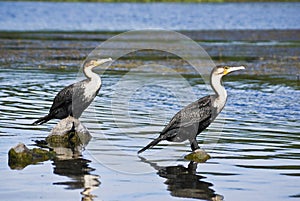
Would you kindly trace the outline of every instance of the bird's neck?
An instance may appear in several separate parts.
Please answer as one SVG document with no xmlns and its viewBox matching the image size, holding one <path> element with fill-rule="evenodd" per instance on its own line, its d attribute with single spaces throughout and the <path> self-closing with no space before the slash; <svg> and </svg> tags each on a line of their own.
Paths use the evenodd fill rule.
<svg viewBox="0 0 300 201">
<path fill-rule="evenodd" d="M 223 108 L 225 105 L 227 98 L 227 93 L 223 85 L 222 84 L 221 77 L 215 78 L 212 77 L 211 80 L 211 85 L 216 94 L 214 103 L 214 107 L 216 107 L 218 112 L 220 112 Z"/>
<path fill-rule="evenodd" d="M 84 84 L 84 89 L 85 87 L 84 93 L 84 97 L 89 100 L 95 97 L 95 96 L 100 88 L 102 83 L 101 82 L 101 78 L 89 68 L 85 68 L 84 71 L 85 76 L 87 77 L 89 81 Z"/>
<path fill-rule="evenodd" d="M 89 68 L 84 68 L 84 73 L 87 78 L 91 81 L 93 82 L 94 81 L 102 83 L 101 82 L 101 81 L 100 77 Z"/>
</svg>

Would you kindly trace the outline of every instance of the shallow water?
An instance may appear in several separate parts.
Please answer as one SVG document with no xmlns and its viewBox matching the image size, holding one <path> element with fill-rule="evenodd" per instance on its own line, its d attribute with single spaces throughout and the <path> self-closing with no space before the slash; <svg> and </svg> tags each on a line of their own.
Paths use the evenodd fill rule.
<svg viewBox="0 0 300 201">
<path fill-rule="evenodd" d="M 239 200 L 275 201 L 299 199 L 300 165 L 299 160 L 300 142 L 299 43 L 299 3 L 157 4 L 129 4 L 59 3 L 0 2 L 0 9 L 0 160 L 0 197 L 4 200 L 103 200 L 189 200 Z M 189 143 L 171 143 L 163 142 L 139 156 L 135 153 L 156 137 L 174 114 L 184 106 L 200 97 L 211 93 L 210 87 L 205 85 L 201 77 L 183 60 L 165 52 L 153 51 L 141 51 L 136 54 L 126 55 L 114 62 L 112 67 L 104 72 L 100 69 L 103 85 L 97 98 L 80 119 L 94 137 L 80 154 L 69 149 L 59 150 L 65 154 L 54 160 L 28 166 L 21 170 L 13 170 L 8 165 L 8 149 L 22 142 L 31 148 L 36 147 L 33 140 L 43 140 L 58 121 L 53 120 L 44 125 L 34 127 L 31 123 L 48 112 L 55 94 L 64 87 L 82 78 L 77 68 L 92 50 L 119 32 L 109 32 L 144 28 L 161 28 L 175 30 L 189 30 L 183 32 L 203 47 L 216 64 L 247 65 L 247 70 L 238 74 L 228 76 L 224 81 L 229 97 L 225 108 L 213 124 L 198 138 L 198 142 L 213 157 L 205 163 L 197 165 L 184 160 L 184 156 L 190 152 Z M 154 39 L 143 35 L 133 38 L 126 38 L 114 44 L 111 52 L 117 51 L 137 41 L 142 45 Z M 156 63 L 171 71 L 160 68 L 153 68 L 152 63 Z M 146 68 L 135 68 L 146 64 Z M 186 52 L 193 55 L 195 51 Z M 96 8 L 97 12 L 89 13 Z"/>
<path fill-rule="evenodd" d="M 44 125 L 38 126 L 29 125 L 37 118 L 47 113 L 55 93 L 78 78 L 77 69 L 62 70 L 28 69 L 1 69 L 0 74 L 1 93 L 0 140 L 1 181 L 0 194 L 3 200 L 26 200 L 80 200 L 81 198 L 99 200 L 179 200 L 189 200 L 193 198 L 207 200 L 224 198 L 224 200 L 293 200 L 300 197 L 299 186 L 300 167 L 299 162 L 300 141 L 299 132 L 300 100 L 299 85 L 288 80 L 265 76 L 256 77 L 232 75 L 224 80 L 229 95 L 227 104 L 220 117 L 197 139 L 212 157 L 205 164 L 190 164 L 182 158 L 190 149 L 188 143 L 163 143 L 139 156 L 135 153 L 154 138 L 173 115 L 186 104 L 211 92 L 198 76 L 192 75 L 181 77 L 170 74 L 115 71 L 102 72 L 103 86 L 98 97 L 80 119 L 93 135 L 93 137 L 80 157 L 62 157 L 61 159 L 28 166 L 22 170 L 11 170 L 7 164 L 7 151 L 21 141 L 28 145 L 33 144 L 32 140 L 44 139 L 57 121 L 53 120 Z M 122 90 L 125 85 L 127 90 Z"/>
</svg>

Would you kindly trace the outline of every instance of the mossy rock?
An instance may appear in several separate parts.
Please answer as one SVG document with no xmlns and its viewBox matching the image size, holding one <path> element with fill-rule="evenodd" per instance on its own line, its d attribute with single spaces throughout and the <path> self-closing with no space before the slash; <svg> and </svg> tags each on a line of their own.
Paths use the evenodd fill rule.
<svg viewBox="0 0 300 201">
<path fill-rule="evenodd" d="M 46 141 L 50 146 L 51 147 L 70 147 L 70 143 L 73 146 L 82 145 L 86 145 L 89 141 L 91 138 L 91 136 L 89 132 L 83 124 L 77 119 L 70 116 L 60 121 L 52 130 L 50 134 L 46 139 Z"/>
<path fill-rule="evenodd" d="M 23 143 L 19 143 L 18 145 L 10 149 L 8 153 L 9 159 L 8 163 L 11 169 L 22 169 L 28 165 L 33 164 L 34 164 L 45 161 L 55 158 L 56 154 L 54 151 L 49 151 L 39 148 L 28 149 Z"/>
<path fill-rule="evenodd" d="M 46 142 L 48 143 L 50 147 L 69 147 L 70 144 L 77 145 L 83 144 L 77 132 L 70 132 L 63 135 L 50 135 L 46 138 Z"/>
<path fill-rule="evenodd" d="M 186 160 L 193 161 L 199 163 L 203 163 L 207 161 L 207 160 L 211 158 L 210 155 L 203 150 L 202 149 L 198 149 L 200 150 L 197 150 L 189 154 L 184 157 Z"/>
<path fill-rule="evenodd" d="M 9 157 L 8 163 L 11 169 L 22 169 L 28 165 L 53 159 L 60 156 L 74 154 L 74 153 L 79 154 L 82 147 L 86 146 L 91 138 L 90 134 L 86 128 L 79 120 L 72 117 L 67 117 L 59 122 L 52 130 L 46 139 L 47 140 L 37 141 L 37 146 L 43 147 L 30 149 L 26 147 L 23 143 L 20 143 L 16 146 L 10 149 L 8 153 Z M 46 148 L 51 150 L 50 151 L 46 150 L 42 148 Z"/>
</svg>

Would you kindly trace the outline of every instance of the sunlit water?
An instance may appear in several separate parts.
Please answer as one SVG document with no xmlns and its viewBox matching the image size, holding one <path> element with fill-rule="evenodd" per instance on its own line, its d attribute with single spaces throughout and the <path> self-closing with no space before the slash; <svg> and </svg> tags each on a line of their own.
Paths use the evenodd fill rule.
<svg viewBox="0 0 300 201">
<path fill-rule="evenodd" d="M 206 200 L 221 199 L 233 201 L 246 200 L 294 200 L 300 197 L 299 183 L 300 179 L 300 135 L 300 93 L 298 83 L 274 77 L 262 77 L 232 76 L 225 79 L 224 83 L 229 95 L 226 107 L 214 123 L 197 139 L 212 157 L 205 164 L 191 164 L 183 158 L 190 150 L 188 143 L 171 143 L 163 142 L 154 148 L 147 151 L 139 157 L 135 152 L 151 141 L 178 110 L 190 102 L 211 92 L 208 86 L 204 84 L 199 76 L 178 77 L 171 74 L 147 73 L 106 72 L 102 75 L 103 85 L 98 97 L 80 119 L 89 130 L 93 137 L 80 157 L 72 157 L 28 166 L 21 170 L 11 170 L 7 164 L 7 152 L 20 141 L 32 148 L 33 140 L 44 139 L 58 120 L 53 120 L 44 125 L 38 126 L 29 125 L 36 119 L 46 114 L 56 93 L 65 86 L 77 81 L 77 70 L 43 70 L 1 69 L 0 74 L 0 106 L 1 110 L 0 123 L 0 168 L 1 176 L 0 195 L 3 200 L 72 200 L 88 199 L 101 200 L 180 200 L 191 200 L 191 198 Z"/>
<path fill-rule="evenodd" d="M 275 201 L 300 199 L 300 163 L 300 120 L 299 67 L 299 3 L 187 4 L 114 4 L 74 3 L 0 2 L 0 27 L 1 31 L 0 66 L 0 196 L 1 200 L 144 200 L 222 200 L 233 201 L 248 200 Z M 205 163 L 196 165 L 184 160 L 184 156 L 191 151 L 188 143 L 170 143 L 164 142 L 138 156 L 137 151 L 154 139 L 176 112 L 189 103 L 211 92 L 210 87 L 205 85 L 201 78 L 187 68 L 187 64 L 161 52 L 129 56 L 114 64 L 114 69 L 102 75 L 103 85 L 97 98 L 80 119 L 89 130 L 93 137 L 81 154 L 72 154 L 72 150 L 65 150 L 68 154 L 54 160 L 28 166 L 21 170 L 12 170 L 8 165 L 8 150 L 21 142 L 32 148 L 36 147 L 33 141 L 44 139 L 59 120 L 53 120 L 41 126 L 34 126 L 30 124 L 48 112 L 55 94 L 64 87 L 78 80 L 78 65 L 99 43 L 115 35 L 106 31 L 119 31 L 145 28 L 161 28 L 175 30 L 199 30 L 185 33 L 204 47 L 217 64 L 247 64 L 247 70 L 241 75 L 230 75 L 224 82 L 229 94 L 226 106 L 214 123 L 198 137 L 198 142 L 213 157 Z M 186 74 L 182 76 L 154 70 L 140 73 L 127 71 L 135 66 L 153 62 L 150 58 L 162 59 L 158 62 Z M 120 41 L 115 48 L 128 47 L 128 43 Z M 81 31 L 76 33 L 66 32 L 55 33 L 59 31 Z M 90 34 L 84 31 L 105 31 Z M 42 33 L 29 31 L 53 31 Z M 4 32 L 15 30 L 23 32 Z M 219 30 L 206 32 L 202 30 Z"/>
</svg>

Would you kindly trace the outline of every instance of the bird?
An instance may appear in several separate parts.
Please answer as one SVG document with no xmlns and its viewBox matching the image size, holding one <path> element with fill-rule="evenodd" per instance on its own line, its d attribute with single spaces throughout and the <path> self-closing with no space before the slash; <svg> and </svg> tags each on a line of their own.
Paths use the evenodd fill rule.
<svg viewBox="0 0 300 201">
<path fill-rule="evenodd" d="M 139 154 L 152 147 L 156 145 L 163 140 L 166 140 L 172 142 L 181 142 L 189 140 L 191 146 L 192 152 L 197 152 L 200 148 L 197 142 L 196 137 L 212 123 L 224 107 L 227 99 L 227 93 L 222 83 L 222 77 L 232 72 L 245 69 L 245 66 L 229 66 L 223 65 L 221 66 L 217 66 L 212 69 L 210 77 L 210 83 L 213 90 L 216 93 L 214 94 L 203 97 L 196 101 L 188 105 L 175 114 L 174 116 L 160 133 L 159 136 L 142 149 L 138 151 L 138 155 Z"/>
<path fill-rule="evenodd" d="M 63 119 L 69 116 L 71 116 L 78 119 L 86 108 L 91 104 L 95 97 L 98 93 L 100 89 L 102 84 L 100 76 L 93 72 L 92 70 L 96 67 L 107 62 L 113 61 L 110 57 L 106 59 L 92 59 L 85 62 L 83 66 L 83 71 L 87 79 L 78 82 L 70 85 L 64 88 L 56 95 L 54 99 L 51 107 L 48 114 L 45 116 L 40 118 L 33 123 L 33 125 L 40 125 L 47 122 L 52 119 Z"/>
</svg>

